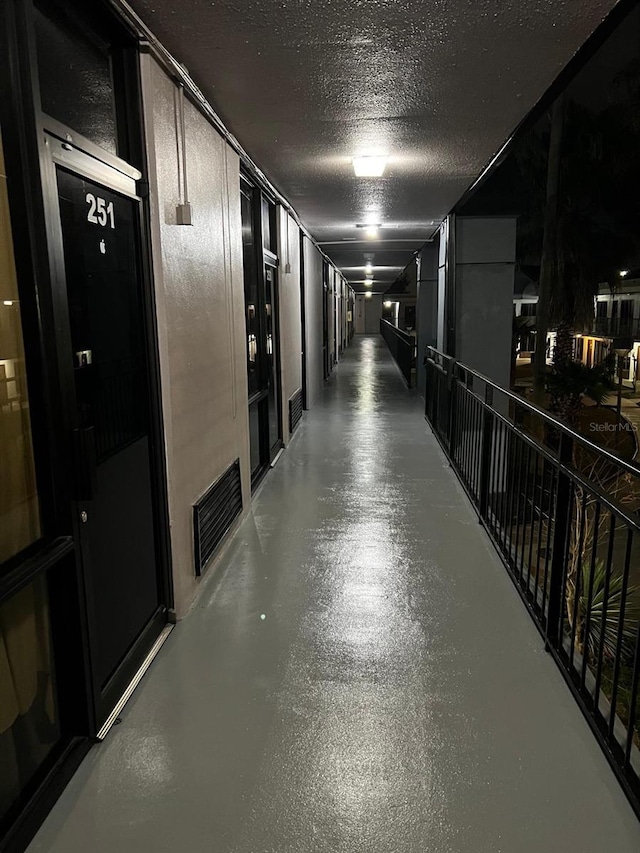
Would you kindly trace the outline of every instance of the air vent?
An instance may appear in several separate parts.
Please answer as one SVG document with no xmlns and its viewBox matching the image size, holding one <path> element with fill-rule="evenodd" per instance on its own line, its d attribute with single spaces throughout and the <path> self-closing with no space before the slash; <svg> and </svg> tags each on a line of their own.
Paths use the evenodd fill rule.
<svg viewBox="0 0 640 853">
<path fill-rule="evenodd" d="M 236 460 L 227 470 L 208 490 L 194 506 L 194 562 L 196 575 L 200 576 L 222 540 L 234 521 L 242 513 L 242 497 L 239 459 Z"/>
<path fill-rule="evenodd" d="M 290 433 L 292 434 L 302 418 L 303 408 L 302 390 L 298 390 L 289 400 L 289 423 Z"/>
</svg>

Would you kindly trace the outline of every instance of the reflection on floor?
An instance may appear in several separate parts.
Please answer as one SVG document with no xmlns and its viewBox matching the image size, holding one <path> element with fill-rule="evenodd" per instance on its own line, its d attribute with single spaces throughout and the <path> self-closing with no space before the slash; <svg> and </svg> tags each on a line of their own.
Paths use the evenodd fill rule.
<svg viewBox="0 0 640 853">
<path fill-rule="evenodd" d="M 230 853 L 499 853 L 638 853 L 640 827 L 584 721 L 428 429 L 419 399 L 407 389 L 378 336 L 357 338 L 337 370 L 319 407 L 306 414 L 290 447 L 265 482 L 215 578 L 211 578 L 194 612 L 177 627 L 107 740 L 91 752 L 31 846 L 30 851 Z"/>
</svg>

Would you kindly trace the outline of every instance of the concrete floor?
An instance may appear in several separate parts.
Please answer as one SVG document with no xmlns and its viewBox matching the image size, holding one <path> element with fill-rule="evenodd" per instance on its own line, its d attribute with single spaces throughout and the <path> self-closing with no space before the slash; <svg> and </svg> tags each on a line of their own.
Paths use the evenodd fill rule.
<svg viewBox="0 0 640 853">
<path fill-rule="evenodd" d="M 191 615 L 176 628 L 106 742 L 93 748 L 32 844 L 29 851 L 131 853 L 174 851 L 186 853 L 454 853 L 639 853 L 640 827 L 571 696 L 424 421 L 421 402 L 406 389 L 380 338 L 357 338 L 337 370 L 321 405 L 306 415 L 288 450 L 267 478 L 245 520 Z"/>
</svg>

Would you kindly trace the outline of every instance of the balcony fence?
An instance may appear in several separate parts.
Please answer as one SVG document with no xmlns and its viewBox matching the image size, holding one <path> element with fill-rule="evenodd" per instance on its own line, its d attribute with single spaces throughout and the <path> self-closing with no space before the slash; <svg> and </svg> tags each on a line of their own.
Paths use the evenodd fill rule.
<svg viewBox="0 0 640 853">
<path fill-rule="evenodd" d="M 413 386 L 413 378 L 416 361 L 416 338 L 412 335 L 399 329 L 389 321 L 382 319 L 380 321 L 380 332 L 384 339 L 393 357 L 401 371 L 409 388 Z"/>
<path fill-rule="evenodd" d="M 640 468 L 577 433 L 542 410 L 433 348 L 429 348 L 426 363 L 426 416 L 536 624 L 632 804 L 640 817 Z"/>
</svg>

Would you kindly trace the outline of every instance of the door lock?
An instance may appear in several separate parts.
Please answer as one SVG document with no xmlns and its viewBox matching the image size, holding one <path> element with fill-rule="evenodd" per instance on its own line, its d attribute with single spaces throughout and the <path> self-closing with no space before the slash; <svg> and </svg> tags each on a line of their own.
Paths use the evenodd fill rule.
<svg viewBox="0 0 640 853">
<path fill-rule="evenodd" d="M 88 520 L 88 515 L 86 511 L 82 510 L 80 514 L 80 518 L 82 523 L 86 523 Z"/>
</svg>

